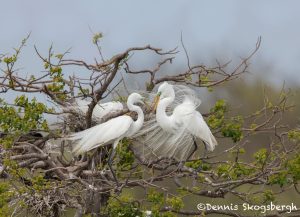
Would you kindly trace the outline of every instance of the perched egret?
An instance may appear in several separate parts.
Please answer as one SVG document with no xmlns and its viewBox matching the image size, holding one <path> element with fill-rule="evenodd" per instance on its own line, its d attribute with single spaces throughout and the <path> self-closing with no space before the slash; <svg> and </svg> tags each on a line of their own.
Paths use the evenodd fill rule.
<svg viewBox="0 0 300 217">
<path fill-rule="evenodd" d="M 123 108 L 123 104 L 120 102 L 114 101 L 109 102 L 100 104 L 96 104 L 93 110 L 92 116 L 93 120 L 100 121 L 105 116 L 110 113 L 122 110 Z M 88 107 L 90 103 L 89 101 L 82 99 L 76 99 L 75 102 L 74 102 L 69 105 L 63 107 L 62 109 L 64 112 L 75 111 L 75 112 L 80 114 L 85 115 L 88 109 Z"/>
<path fill-rule="evenodd" d="M 73 151 L 76 155 L 87 152 L 98 147 L 112 143 L 112 151 L 109 157 L 108 165 L 116 182 L 118 183 L 116 176 L 112 168 L 111 162 L 115 154 L 116 148 L 120 140 L 126 137 L 130 137 L 134 135 L 143 125 L 144 121 L 144 114 L 141 108 L 134 104 L 139 103 L 143 104 L 143 97 L 137 93 L 133 93 L 128 96 L 127 102 L 127 106 L 129 110 L 137 113 L 137 119 L 135 122 L 129 115 L 125 115 L 114 118 L 108 121 L 85 130 L 77 133 L 75 133 L 66 138 L 66 140 L 70 140 L 75 142 L 75 147 L 74 145 Z"/>
<path fill-rule="evenodd" d="M 203 118 L 201 114 L 196 109 L 201 102 L 198 98 L 193 90 L 185 86 L 179 85 L 172 85 L 165 82 L 159 86 L 155 99 L 155 105 L 156 115 L 146 121 L 142 130 L 136 135 L 136 142 L 144 144 L 143 150 L 145 157 L 150 156 L 150 158 L 154 156 L 160 158 L 165 157 L 169 158 L 171 157 L 183 162 L 188 159 L 197 147 L 197 141 L 202 140 L 205 144 L 207 150 L 212 151 L 217 144 L 217 142 Z M 137 145 L 135 149 L 139 147 Z"/>
<path fill-rule="evenodd" d="M 135 122 L 129 115 L 125 115 L 114 118 L 108 121 L 90 128 L 83 131 L 72 134 L 66 140 L 76 141 L 74 146 L 73 151 L 77 155 L 91 150 L 103 145 L 113 143 L 113 149 L 115 149 L 120 140 L 126 137 L 130 137 L 134 135 L 142 126 L 144 121 L 144 115 L 142 109 L 134 103 L 143 103 L 143 98 L 140 94 L 132 93 L 128 98 L 127 102 L 127 106 L 129 110 L 137 113 L 137 119 Z"/>
</svg>

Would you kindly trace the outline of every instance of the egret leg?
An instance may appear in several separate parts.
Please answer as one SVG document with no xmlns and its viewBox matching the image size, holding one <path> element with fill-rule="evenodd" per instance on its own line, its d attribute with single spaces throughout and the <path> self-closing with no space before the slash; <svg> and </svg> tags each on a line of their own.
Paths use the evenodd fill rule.
<svg viewBox="0 0 300 217">
<path fill-rule="evenodd" d="M 205 157 L 208 151 L 206 142 L 204 141 L 202 141 L 204 145 L 205 149 L 205 151 L 203 153 L 203 159 Z"/>
<path fill-rule="evenodd" d="M 196 151 L 197 151 L 198 147 L 196 142 L 194 138 L 193 141 L 194 149 L 193 150 L 188 157 L 187 160 L 189 160 Z"/>
<path fill-rule="evenodd" d="M 113 145 L 112 146 L 112 150 L 109 157 L 108 161 L 108 165 L 110 169 L 114 179 L 117 185 L 118 186 L 119 186 L 119 182 L 118 182 L 115 172 L 112 167 L 112 162 L 116 152 L 116 147 L 119 141 L 115 141 Z"/>
</svg>

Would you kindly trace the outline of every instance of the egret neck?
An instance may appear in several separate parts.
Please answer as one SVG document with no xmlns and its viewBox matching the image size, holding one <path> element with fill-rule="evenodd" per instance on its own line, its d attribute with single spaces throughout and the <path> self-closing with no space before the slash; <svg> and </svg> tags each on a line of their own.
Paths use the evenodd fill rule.
<svg viewBox="0 0 300 217">
<path fill-rule="evenodd" d="M 166 112 L 167 107 L 173 102 L 175 98 L 175 94 L 174 90 L 172 91 L 170 91 L 166 97 L 160 100 L 157 106 L 156 116 L 157 122 L 159 122 L 161 127 L 166 131 L 172 133 L 174 133 L 174 128 L 171 127 L 175 125 L 173 115 L 168 116 Z"/>
<path fill-rule="evenodd" d="M 135 101 L 133 100 L 128 100 L 127 102 L 127 106 L 130 111 L 136 112 L 138 116 L 137 120 L 133 123 L 128 133 L 127 134 L 129 137 L 135 134 L 142 126 L 144 122 L 144 114 L 142 110 L 139 106 L 134 105 Z"/>
</svg>

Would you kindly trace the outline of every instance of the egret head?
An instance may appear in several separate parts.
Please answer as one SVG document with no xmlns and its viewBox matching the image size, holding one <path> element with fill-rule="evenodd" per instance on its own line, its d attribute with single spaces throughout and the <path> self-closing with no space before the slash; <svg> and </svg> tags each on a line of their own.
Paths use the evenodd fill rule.
<svg viewBox="0 0 300 217">
<path fill-rule="evenodd" d="M 175 94 L 174 89 L 172 85 L 166 82 L 164 82 L 164 83 L 160 85 L 158 89 L 157 94 L 154 101 L 154 109 L 155 111 L 157 107 L 160 100 L 167 98 L 171 98 L 171 99 L 175 97 Z"/>
<path fill-rule="evenodd" d="M 127 104 L 132 104 L 139 103 L 144 104 L 144 96 L 143 98 L 140 94 L 136 93 L 131 93 L 133 94 L 130 94 L 127 100 Z"/>
<path fill-rule="evenodd" d="M 164 82 L 164 83 L 160 85 L 157 92 L 157 97 L 158 95 L 160 99 L 166 98 L 169 97 L 173 97 L 175 95 L 174 90 L 172 85 L 166 82 Z"/>
</svg>

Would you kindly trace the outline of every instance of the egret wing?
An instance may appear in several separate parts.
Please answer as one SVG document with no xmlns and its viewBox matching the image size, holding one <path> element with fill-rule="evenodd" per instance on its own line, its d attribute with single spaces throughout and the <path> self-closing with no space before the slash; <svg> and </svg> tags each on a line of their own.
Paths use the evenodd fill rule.
<svg viewBox="0 0 300 217">
<path fill-rule="evenodd" d="M 126 136 L 126 133 L 129 129 L 134 120 L 130 117 L 125 115 L 121 116 L 112 119 L 108 121 L 85 130 L 71 135 L 65 140 L 75 141 L 75 145 L 73 151 L 74 153 L 79 154 L 109 143 L 116 139 L 119 139 Z"/>
<path fill-rule="evenodd" d="M 207 150 L 212 151 L 214 150 L 216 145 L 217 145 L 217 142 L 215 138 L 211 132 L 207 124 L 200 113 L 196 111 L 193 116 L 193 118 L 191 118 L 187 128 L 190 132 L 193 135 L 197 137 L 203 141 L 205 143 Z"/>
<path fill-rule="evenodd" d="M 174 109 L 172 117 L 174 118 L 175 124 L 179 125 L 182 127 L 186 128 L 194 114 L 196 108 L 194 103 L 188 98 L 186 98 L 183 103 L 182 103 L 179 105 Z"/>
</svg>

